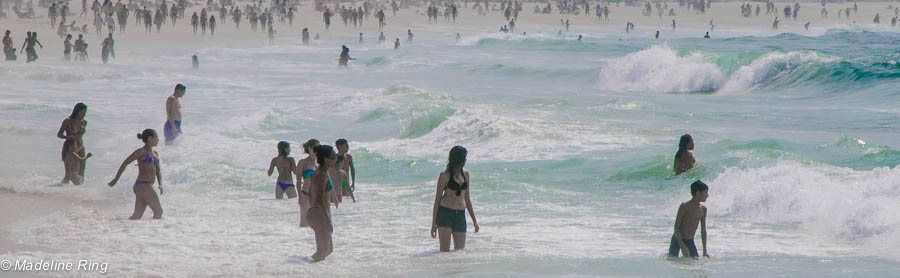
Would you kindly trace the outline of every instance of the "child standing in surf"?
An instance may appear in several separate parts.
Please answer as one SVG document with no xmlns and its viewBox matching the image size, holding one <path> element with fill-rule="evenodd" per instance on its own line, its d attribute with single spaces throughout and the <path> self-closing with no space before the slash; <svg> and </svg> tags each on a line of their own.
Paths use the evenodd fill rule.
<svg viewBox="0 0 900 278">
<path fill-rule="evenodd" d="M 692 199 L 681 204 L 677 212 L 674 228 L 674 233 L 671 240 L 669 251 L 669 257 L 678 257 L 680 252 L 685 257 L 689 255 L 694 259 L 699 259 L 699 254 L 694 242 L 694 236 L 699 224 L 701 231 L 701 236 L 703 247 L 703 256 L 709 258 L 707 250 L 707 241 L 706 222 L 707 208 L 700 204 L 708 199 L 708 186 L 698 179 L 691 186 Z"/>
</svg>

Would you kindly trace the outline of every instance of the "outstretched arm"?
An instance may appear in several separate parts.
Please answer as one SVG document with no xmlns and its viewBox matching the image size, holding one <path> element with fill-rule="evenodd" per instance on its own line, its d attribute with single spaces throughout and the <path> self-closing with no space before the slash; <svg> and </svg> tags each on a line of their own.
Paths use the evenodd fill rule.
<svg viewBox="0 0 900 278">
<path fill-rule="evenodd" d="M 138 151 L 136 150 L 123 161 L 118 170 L 113 180 L 107 184 L 111 187 L 115 185 L 123 172 L 128 165 L 129 164 L 134 161 L 137 160 L 138 155 Z"/>
</svg>

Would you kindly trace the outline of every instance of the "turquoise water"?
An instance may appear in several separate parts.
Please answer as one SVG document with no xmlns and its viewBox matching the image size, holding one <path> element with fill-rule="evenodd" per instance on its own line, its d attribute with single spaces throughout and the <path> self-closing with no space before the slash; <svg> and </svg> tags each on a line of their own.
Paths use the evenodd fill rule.
<svg viewBox="0 0 900 278">
<path fill-rule="evenodd" d="M 122 53 L 115 64 L 83 66 L 53 61 L 35 65 L 3 64 L 0 79 L 9 84 L 0 101 L 0 156 L 17 158 L 0 162 L 3 183 L 19 192 L 42 192 L 121 203 L 115 210 L 96 212 L 75 209 L 15 227 L 11 232 L 20 240 L 43 238 L 50 251 L 10 251 L 16 257 L 73 258 L 87 254 L 111 260 L 110 272 L 125 275 L 281 275 L 331 273 L 343 276 L 425 276 L 442 275 L 508 277 L 535 276 L 709 276 L 720 277 L 801 276 L 891 276 L 898 272 L 900 237 L 900 151 L 896 141 L 900 136 L 900 55 L 895 49 L 900 33 L 834 30 L 813 38 L 789 33 L 771 37 L 748 36 L 705 40 L 675 39 L 666 41 L 590 36 L 580 43 L 570 36 L 513 36 L 490 34 L 466 37 L 459 43 L 438 34 L 417 35 L 417 41 L 395 52 L 390 45 L 349 45 L 356 60 L 349 68 L 335 68 L 336 41 L 320 41 L 308 48 L 286 45 L 253 48 L 197 46 L 203 70 L 193 71 L 185 67 L 190 55 L 174 55 L 146 48 Z M 330 143 L 339 138 L 349 138 L 360 180 L 357 204 L 345 204 L 335 211 L 335 253 L 325 264 L 305 265 L 302 258 L 315 251 L 311 232 L 296 227 L 298 209 L 293 202 L 269 202 L 274 181 L 264 173 L 280 139 L 292 142 L 295 157 L 302 158 L 299 145 L 310 137 Z M 132 135 L 144 128 L 162 128 L 164 99 L 176 82 L 186 83 L 184 136 L 178 145 L 159 147 L 167 188 L 162 200 L 167 214 L 165 221 L 135 223 L 120 220 L 131 211 L 132 194 L 128 186 L 104 187 L 121 159 L 140 144 Z M 453 144 L 468 147 L 473 201 L 482 232 L 469 234 L 468 251 L 436 255 L 437 243 L 427 235 L 436 178 Z M 709 250 L 714 259 L 695 262 L 665 258 L 677 204 L 690 198 L 688 185 L 699 178 L 709 183 Z M 74 103 L 83 101 L 89 105 L 87 149 L 97 155 L 89 163 L 86 187 L 80 188 L 49 186 L 60 179 L 59 142 L 52 135 Z M 670 168 L 680 134 L 693 134 L 699 167 L 678 177 Z M 197 268 L 169 268 L 172 263 L 189 263 Z M 135 176 L 133 168 L 122 181 Z"/>
</svg>

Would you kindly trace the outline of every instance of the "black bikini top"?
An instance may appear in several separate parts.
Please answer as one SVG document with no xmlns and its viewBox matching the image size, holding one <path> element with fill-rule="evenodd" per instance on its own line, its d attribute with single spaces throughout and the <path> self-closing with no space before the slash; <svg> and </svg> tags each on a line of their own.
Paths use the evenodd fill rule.
<svg viewBox="0 0 900 278">
<path fill-rule="evenodd" d="M 451 190 L 455 190 L 456 191 L 456 195 L 459 196 L 461 195 L 461 191 L 467 189 L 468 185 L 468 181 L 467 180 L 461 185 L 457 183 L 453 177 L 450 177 L 449 182 L 448 180 L 447 188 Z"/>
</svg>

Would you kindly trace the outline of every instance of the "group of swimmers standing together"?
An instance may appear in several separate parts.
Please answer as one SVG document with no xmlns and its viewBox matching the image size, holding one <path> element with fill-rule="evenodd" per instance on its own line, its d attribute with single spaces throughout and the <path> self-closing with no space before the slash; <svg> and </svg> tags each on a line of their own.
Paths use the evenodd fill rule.
<svg viewBox="0 0 900 278">
<path fill-rule="evenodd" d="M 302 145 L 306 157 L 298 161 L 291 156 L 290 142 L 282 141 L 277 144 L 278 155 L 271 160 L 267 173 L 270 177 L 276 169 L 278 173 L 274 189 L 276 200 L 297 198 L 300 211 L 300 227 L 310 227 L 315 234 L 316 252 L 310 257 L 314 262 L 323 260 L 333 252 L 332 236 L 334 228 L 332 222 L 331 203 L 337 208 L 346 196 L 356 203 L 356 172 L 353 157 L 349 152 L 349 142 L 345 139 L 335 140 L 335 147 L 323 145 L 316 139 L 310 139 Z M 450 251 L 450 244 L 452 239 L 455 249 L 465 248 L 466 212 L 470 215 L 476 232 L 480 229 L 475 216 L 469 193 L 469 173 L 463 169 L 468 151 L 462 146 L 455 146 L 450 151 L 447 168 L 439 174 L 431 222 L 431 237 L 439 237 L 440 251 Z M 163 212 L 159 196 L 164 193 L 160 157 L 155 148 L 161 139 L 155 129 L 146 129 L 136 135 L 145 145 L 135 150 L 124 159 L 108 186 L 112 187 L 116 185 L 127 166 L 137 161 L 138 174 L 133 186 L 135 197 L 134 212 L 128 219 L 134 220 L 141 219 L 148 206 L 152 210 L 153 219 L 161 219 Z M 93 155 L 85 151 L 83 140 L 87 125 L 87 105 L 79 102 L 60 126 L 57 136 L 64 140 L 62 155 L 65 171 L 61 184 L 72 183 L 80 186 L 84 181 L 85 162 Z M 172 144 L 181 133 L 181 122 L 182 118 L 180 98 L 185 95 L 186 87 L 178 83 L 172 95 L 167 98 L 166 105 L 167 118 L 163 128 L 166 145 Z M 155 183 L 158 187 L 159 195 L 153 187 Z"/>
</svg>

